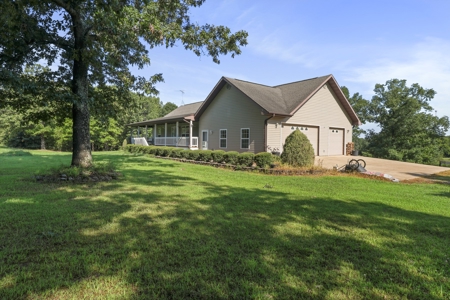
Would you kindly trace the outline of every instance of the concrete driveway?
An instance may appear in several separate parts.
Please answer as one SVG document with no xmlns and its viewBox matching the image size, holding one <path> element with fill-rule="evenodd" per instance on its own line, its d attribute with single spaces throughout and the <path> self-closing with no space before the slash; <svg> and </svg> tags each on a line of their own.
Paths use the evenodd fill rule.
<svg viewBox="0 0 450 300">
<path fill-rule="evenodd" d="M 365 170 L 372 172 L 378 172 L 390 175 L 402 181 L 417 178 L 424 177 L 441 172 L 450 170 L 450 168 L 444 167 L 425 165 L 420 164 L 396 161 L 376 158 L 357 156 L 320 156 L 315 159 L 317 166 L 321 163 L 324 168 L 331 169 L 335 166 L 341 167 L 342 166 L 352 159 L 363 159 L 366 163 Z"/>
</svg>

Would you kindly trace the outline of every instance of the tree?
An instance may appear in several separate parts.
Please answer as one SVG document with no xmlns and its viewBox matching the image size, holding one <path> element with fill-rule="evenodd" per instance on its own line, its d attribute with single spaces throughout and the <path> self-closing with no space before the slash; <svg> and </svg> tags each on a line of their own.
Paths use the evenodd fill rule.
<svg viewBox="0 0 450 300">
<path fill-rule="evenodd" d="M 149 49 L 159 46 L 172 47 L 179 43 L 199 56 L 203 54 L 211 56 L 214 62 L 219 63 L 219 55 L 231 53 L 232 57 L 241 53 L 240 47 L 247 44 L 247 32 L 241 31 L 232 34 L 229 28 L 223 26 L 201 25 L 191 22 L 189 15 L 190 8 L 201 6 L 205 0 L 171 0 L 161 1 L 139 0 L 86 0 L 82 1 L 66 0 L 1 0 L 2 12 L 0 22 L 2 26 L 0 33 L 0 99 L 2 94 L 17 90 L 21 93 L 26 90 L 30 93 L 41 93 L 42 87 L 62 86 L 71 92 L 54 93 L 50 99 L 71 104 L 73 139 L 72 165 L 85 167 L 92 163 L 90 148 L 90 105 L 95 99 L 91 93 L 95 89 L 100 92 L 115 89 L 115 100 L 124 101 L 129 100 L 130 90 L 138 91 L 147 94 L 157 94 L 154 84 L 162 80 L 162 74 L 157 74 L 147 78 L 132 75 L 129 69 L 130 65 L 142 68 L 150 63 L 148 55 Z M 23 66 L 45 61 L 49 66 L 58 61 L 59 70 L 46 72 L 39 80 L 39 84 L 31 84 L 23 78 Z"/>
<path fill-rule="evenodd" d="M 369 129 L 367 137 L 369 144 L 369 151 L 376 157 L 431 164 L 436 162 L 443 153 L 444 140 L 445 134 L 449 127 L 449 120 L 447 116 L 440 118 L 432 114 L 434 110 L 429 103 L 436 93 L 433 89 L 425 89 L 416 83 L 408 87 L 405 80 L 392 79 L 383 84 L 377 84 L 374 90 L 375 94 L 370 103 L 368 113 L 368 120 L 377 124 L 381 128 L 380 133 Z"/>
<path fill-rule="evenodd" d="M 285 143 L 283 147 L 283 153 L 281 154 L 281 158 L 282 162 L 297 167 L 313 166 L 314 162 L 315 155 L 314 150 L 309 140 L 306 135 L 301 132 L 297 129 L 292 132 L 286 139 Z"/>
<path fill-rule="evenodd" d="M 162 108 L 161 112 L 160 117 L 162 117 L 166 115 L 177 108 L 178 106 L 175 104 L 171 102 L 166 102 L 162 107 Z"/>
<path fill-rule="evenodd" d="M 349 91 L 347 87 L 343 86 L 342 85 L 341 89 L 351 105 L 353 109 L 357 115 L 362 124 L 366 124 L 368 117 L 369 100 L 364 99 L 362 95 L 358 93 L 354 93 L 351 97 Z M 361 135 L 366 133 L 366 131 L 358 126 L 353 126 L 352 135 L 352 139 L 355 144 L 356 149 L 361 150 L 365 144 L 365 139 Z"/>
</svg>

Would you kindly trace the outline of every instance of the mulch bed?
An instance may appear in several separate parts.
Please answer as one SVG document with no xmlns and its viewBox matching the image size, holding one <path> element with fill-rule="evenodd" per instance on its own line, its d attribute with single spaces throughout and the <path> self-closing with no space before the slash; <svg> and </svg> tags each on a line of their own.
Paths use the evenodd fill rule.
<svg viewBox="0 0 450 300">
<path fill-rule="evenodd" d="M 35 175 L 34 178 L 37 182 L 68 182 L 75 183 L 98 182 L 106 182 L 117 179 L 122 175 L 117 172 L 109 172 L 104 174 L 94 173 L 88 175 L 84 174 L 73 177 L 66 174 L 62 174 L 40 175 Z"/>
</svg>

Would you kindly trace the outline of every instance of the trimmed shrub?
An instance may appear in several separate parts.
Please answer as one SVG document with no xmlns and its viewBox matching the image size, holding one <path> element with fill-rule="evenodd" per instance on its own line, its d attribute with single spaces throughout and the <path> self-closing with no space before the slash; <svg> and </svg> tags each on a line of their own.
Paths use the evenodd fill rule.
<svg viewBox="0 0 450 300">
<path fill-rule="evenodd" d="M 145 154 L 151 154 L 151 152 L 152 146 L 144 146 L 145 148 L 143 150 Z"/>
<path fill-rule="evenodd" d="M 226 152 L 222 150 L 214 150 L 216 151 L 212 151 L 211 156 L 212 154 L 212 160 L 217 163 L 222 163 L 224 160 L 224 155 Z"/>
<path fill-rule="evenodd" d="M 197 159 L 199 156 L 199 150 L 189 150 L 191 151 L 186 151 L 188 152 L 187 159 L 192 160 L 197 160 Z"/>
<path fill-rule="evenodd" d="M 253 164 L 254 160 L 254 156 L 256 156 L 252 153 L 246 152 L 244 153 L 240 153 L 238 156 L 238 164 L 242 166 L 249 167 L 251 167 Z"/>
<path fill-rule="evenodd" d="M 305 167 L 312 166 L 314 163 L 315 153 L 314 155 L 314 150 L 309 140 L 306 135 L 302 133 L 297 129 L 292 132 L 286 139 L 285 144 L 283 147 L 283 153 L 281 154 L 281 158 L 282 162 L 295 167 Z"/>
<path fill-rule="evenodd" d="M 122 149 L 125 150 L 128 144 L 127 139 L 124 139 L 122 145 Z"/>
<path fill-rule="evenodd" d="M 188 159 L 189 159 L 189 155 L 192 150 L 186 149 L 184 149 L 181 153 L 180 152 L 181 158 Z"/>
<path fill-rule="evenodd" d="M 155 155 L 159 156 L 163 156 L 164 147 L 156 147 Z"/>
<path fill-rule="evenodd" d="M 197 160 L 206 162 L 210 162 L 212 159 L 212 151 L 210 150 L 198 150 L 199 155 L 197 159 Z"/>
<path fill-rule="evenodd" d="M 136 153 L 138 153 L 143 154 L 144 152 L 144 146 L 138 145 L 136 145 Z"/>
<path fill-rule="evenodd" d="M 157 155 L 156 154 L 158 147 L 156 146 L 151 146 L 149 150 L 149 154 L 153 155 Z"/>
<path fill-rule="evenodd" d="M 224 154 L 224 161 L 228 164 L 237 165 L 238 161 L 238 157 L 239 153 L 235 151 L 229 151 Z"/>
<path fill-rule="evenodd" d="M 161 156 L 166 157 L 170 157 L 172 152 L 174 149 L 171 147 L 163 147 L 163 148 L 161 152 Z"/>
<path fill-rule="evenodd" d="M 182 149 L 183 148 L 176 148 L 174 149 L 173 150 L 171 154 L 171 157 L 180 158 L 182 158 L 182 156 L 181 152 L 186 150 Z"/>
<path fill-rule="evenodd" d="M 271 153 L 267 152 L 261 152 L 256 154 L 254 159 L 255 161 L 255 162 L 259 168 L 266 168 L 270 166 L 272 164 L 273 160 L 273 156 Z"/>
</svg>

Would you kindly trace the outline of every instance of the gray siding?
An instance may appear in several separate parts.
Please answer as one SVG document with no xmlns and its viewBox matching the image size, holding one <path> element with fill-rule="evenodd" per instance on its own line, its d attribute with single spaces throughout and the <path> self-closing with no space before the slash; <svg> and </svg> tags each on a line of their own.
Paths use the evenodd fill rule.
<svg viewBox="0 0 450 300">
<path fill-rule="evenodd" d="M 318 150 L 319 156 L 328 156 L 329 147 L 333 146 L 328 144 L 329 140 L 329 128 L 339 128 L 344 130 L 344 145 L 352 141 L 352 129 L 351 120 L 343 108 L 338 99 L 327 83 L 299 109 L 292 117 L 280 118 L 273 118 L 269 120 L 267 129 L 268 135 L 268 145 L 273 148 L 278 148 L 282 150 L 282 145 L 285 141 L 281 141 L 280 136 L 283 136 L 281 123 L 294 124 L 319 127 L 319 148 Z"/>
<path fill-rule="evenodd" d="M 281 122 L 286 118 L 278 117 L 273 117 L 267 121 L 267 138 L 268 152 L 275 151 L 283 152 L 282 151 L 282 140 Z"/>
<path fill-rule="evenodd" d="M 261 108 L 248 98 L 241 92 L 230 85 L 228 90 L 225 85 L 209 105 L 201 116 L 199 122 L 199 145 L 202 145 L 202 130 L 208 130 L 209 136 L 208 149 L 244 152 L 251 152 L 256 153 L 265 151 L 264 141 L 265 137 L 265 130 L 264 121 L 269 117 L 261 115 Z M 240 149 L 240 138 L 241 128 L 250 128 L 250 149 Z M 227 149 L 219 148 L 219 129 L 227 129 Z"/>
</svg>

